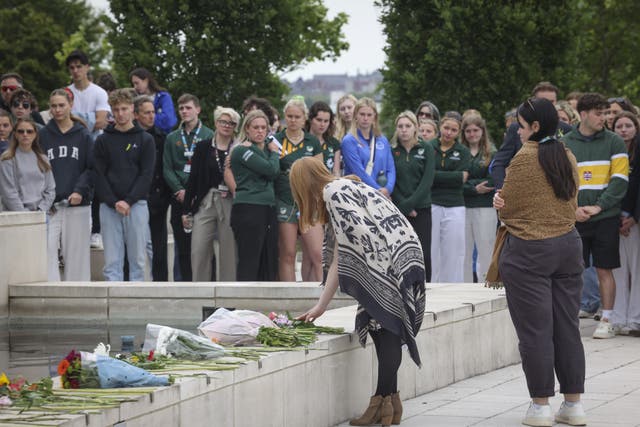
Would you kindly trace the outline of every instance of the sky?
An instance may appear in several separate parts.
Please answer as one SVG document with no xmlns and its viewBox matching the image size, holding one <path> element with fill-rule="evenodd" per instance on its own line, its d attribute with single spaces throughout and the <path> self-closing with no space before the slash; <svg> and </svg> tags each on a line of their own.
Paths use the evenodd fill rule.
<svg viewBox="0 0 640 427">
<path fill-rule="evenodd" d="M 335 62 L 329 60 L 312 62 L 282 76 L 286 80 L 293 81 L 299 78 L 308 79 L 315 74 L 347 74 L 352 75 L 369 73 L 383 67 L 386 56 L 383 51 L 385 39 L 382 29 L 382 25 L 377 21 L 381 10 L 373 5 L 373 0 L 322 0 L 328 10 L 328 19 L 333 18 L 338 12 L 345 12 L 349 17 L 349 21 L 343 28 L 343 33 L 350 46 Z M 108 0 L 88 0 L 89 4 L 96 8 L 108 11 Z"/>
</svg>

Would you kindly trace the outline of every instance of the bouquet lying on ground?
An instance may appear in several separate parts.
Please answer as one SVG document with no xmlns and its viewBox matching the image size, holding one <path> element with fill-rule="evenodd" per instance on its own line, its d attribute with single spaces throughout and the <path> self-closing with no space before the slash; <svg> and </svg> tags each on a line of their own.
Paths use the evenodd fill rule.
<svg viewBox="0 0 640 427">
<path fill-rule="evenodd" d="M 171 380 L 167 377 L 153 375 L 145 370 L 131 365 L 123 361 L 105 355 L 73 350 L 58 364 L 58 373 L 61 377 L 63 389 L 92 388 L 114 388 L 168 386 Z"/>
<path fill-rule="evenodd" d="M 214 343 L 208 339 L 183 330 L 155 324 L 147 324 L 145 340 L 143 347 L 144 352 L 154 351 L 156 355 L 165 356 L 171 356 L 175 358 L 187 360 L 198 360 L 213 359 L 225 356 L 225 349 L 221 346 Z"/>
<path fill-rule="evenodd" d="M 198 326 L 198 332 L 212 341 L 224 345 L 246 345 L 255 343 L 260 327 L 277 327 L 268 317 L 261 313 L 248 310 L 238 310 L 230 311 L 224 308 L 219 308 Z"/>
<path fill-rule="evenodd" d="M 50 399 L 52 395 L 52 382 L 50 378 L 45 378 L 36 383 L 29 383 L 22 377 L 17 377 L 10 380 L 4 372 L 0 376 L 0 407 L 15 405 L 20 406 L 27 409 L 34 405 L 38 405 Z"/>
<path fill-rule="evenodd" d="M 318 333 L 335 334 L 343 334 L 345 329 L 322 326 L 317 326 L 313 323 L 295 319 L 287 312 L 286 314 L 278 314 L 272 311 L 268 317 L 274 322 L 277 327 L 273 328 L 269 327 L 260 327 L 257 340 L 264 345 L 271 346 L 293 347 L 306 346 L 316 341 Z"/>
</svg>

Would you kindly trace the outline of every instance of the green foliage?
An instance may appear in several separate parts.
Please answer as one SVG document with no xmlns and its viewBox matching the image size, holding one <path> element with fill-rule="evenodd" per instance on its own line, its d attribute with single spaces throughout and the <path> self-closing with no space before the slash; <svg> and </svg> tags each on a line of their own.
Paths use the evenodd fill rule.
<svg viewBox="0 0 640 427">
<path fill-rule="evenodd" d="M 548 0 L 507 1 L 469 0 L 458 2 L 439 0 L 378 0 L 383 9 L 382 21 L 388 44 L 385 50 L 388 58 L 383 73 L 384 102 L 383 119 L 392 120 L 398 112 L 408 109 L 414 111 L 422 100 L 429 100 L 435 103 L 441 111 L 476 108 L 486 117 L 494 139 L 501 141 L 504 113 L 526 97 L 536 82 L 543 80 L 558 81 L 558 72 L 566 60 L 562 57 L 572 46 L 564 19 L 571 11 L 566 1 Z"/>
<path fill-rule="evenodd" d="M 571 91 L 597 91 L 610 96 L 627 96 L 633 100 L 640 97 L 640 56 L 636 55 L 636 46 L 640 45 L 640 30 L 634 22 L 640 13 L 640 3 L 624 0 L 499 1 L 477 0 L 450 2 L 439 0 L 378 0 L 383 9 L 382 21 L 387 35 L 387 60 L 383 86 L 385 91 L 383 117 L 388 124 L 399 111 L 406 109 L 414 110 L 422 100 L 431 100 L 443 111 L 476 108 L 486 117 L 494 139 L 499 145 L 503 129 L 503 114 L 526 98 L 535 84 L 543 80 L 552 81 L 561 88 L 561 96 Z"/>
<path fill-rule="evenodd" d="M 327 10 L 319 0 L 226 0 L 213 3 L 205 0 L 188 0 L 177 2 L 166 0 L 110 0 L 113 17 L 111 40 L 114 47 L 114 62 L 122 85 L 128 85 L 128 72 L 136 67 L 144 67 L 153 72 L 159 82 L 169 88 L 174 96 L 187 92 L 196 94 L 207 108 L 221 103 L 238 108 L 247 96 L 255 94 L 268 98 L 278 106 L 288 88 L 279 79 L 278 74 L 289 71 L 311 60 L 333 58 L 348 47 L 340 30 L 348 19 L 343 13 L 330 20 L 326 18 Z"/>
<path fill-rule="evenodd" d="M 0 73 L 14 71 L 22 75 L 25 81 L 25 87 L 32 92 L 40 102 L 46 101 L 51 90 L 69 83 L 69 74 L 64 65 L 65 54 L 61 53 L 76 47 L 87 48 L 87 53 L 94 64 L 99 64 L 107 56 L 109 48 L 100 42 L 105 33 L 100 27 L 102 17 L 93 15 L 92 10 L 84 0 L 33 0 L 28 2 L 11 0 L 3 2 L 3 7 L 0 11 Z"/>
</svg>

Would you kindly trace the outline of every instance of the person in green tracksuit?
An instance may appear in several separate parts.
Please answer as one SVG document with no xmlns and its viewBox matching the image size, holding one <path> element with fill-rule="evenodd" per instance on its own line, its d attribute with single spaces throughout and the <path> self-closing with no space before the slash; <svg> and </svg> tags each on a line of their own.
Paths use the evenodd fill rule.
<svg viewBox="0 0 640 427">
<path fill-rule="evenodd" d="M 323 227 L 319 225 L 311 228 L 303 233 L 298 226 L 298 209 L 293 199 L 289 179 L 289 173 L 292 165 L 297 159 L 314 156 L 323 161 L 322 148 L 317 138 L 311 134 L 304 131 L 304 127 L 308 114 L 308 110 L 303 100 L 299 98 L 293 98 L 286 103 L 283 111 L 287 125 L 286 129 L 274 136 L 282 145 L 282 151 L 280 155 L 280 172 L 275 182 L 276 206 L 278 225 L 278 272 L 280 281 L 291 282 L 296 282 L 295 269 L 296 245 L 299 234 L 302 241 L 303 263 L 309 265 L 309 271 L 305 271 L 305 280 L 314 281 L 322 281 L 322 248 L 324 236 Z"/>
<path fill-rule="evenodd" d="M 238 281 L 274 281 L 276 276 L 277 235 L 275 231 L 276 227 L 274 182 L 280 171 L 278 144 L 273 141 L 266 143 L 269 124 L 267 116 L 260 110 L 253 110 L 245 117 L 242 128 L 247 140 L 232 149 L 230 165 L 235 183 L 234 199 L 231 214 L 231 226 L 236 241 L 238 262 L 236 273 Z"/>
<path fill-rule="evenodd" d="M 392 153 L 396 170 L 396 180 L 392 200 L 401 212 L 405 215 L 417 234 L 422 247 L 424 260 L 426 281 L 430 283 L 431 277 L 431 187 L 434 181 L 435 169 L 435 151 L 429 143 L 418 139 L 418 123 L 414 114 L 410 111 L 404 111 L 398 115 L 395 121 L 396 130 L 392 140 Z"/>
<path fill-rule="evenodd" d="M 493 180 L 488 169 L 496 150 L 489 137 L 485 121 L 479 114 L 473 114 L 463 118 L 461 138 L 461 143 L 470 149 L 471 159 L 468 179 L 464 185 L 463 190 L 465 205 L 465 244 L 464 283 L 473 282 L 473 258 L 474 246 L 477 252 L 476 270 L 478 282 L 483 283 L 491 260 L 496 236 L 497 218 L 496 210 L 492 207 L 494 191 Z"/>
<path fill-rule="evenodd" d="M 436 153 L 434 185 L 432 187 L 432 237 L 431 248 L 432 270 L 432 283 L 463 283 L 463 271 L 461 267 L 464 263 L 465 249 L 465 210 L 463 192 L 463 186 L 468 178 L 471 154 L 468 148 L 456 141 L 461 129 L 461 122 L 458 115 L 445 115 L 440 122 L 440 137 L 431 141 Z"/>
</svg>

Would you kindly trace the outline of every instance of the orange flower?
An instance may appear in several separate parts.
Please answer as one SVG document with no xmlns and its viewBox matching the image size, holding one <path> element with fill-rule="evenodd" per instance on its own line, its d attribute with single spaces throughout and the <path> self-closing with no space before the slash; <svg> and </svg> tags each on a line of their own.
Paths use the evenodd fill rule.
<svg viewBox="0 0 640 427">
<path fill-rule="evenodd" d="M 59 364 L 57 370 L 58 374 L 60 375 L 64 375 L 70 365 L 68 361 L 65 359 L 63 359 Z"/>
</svg>

